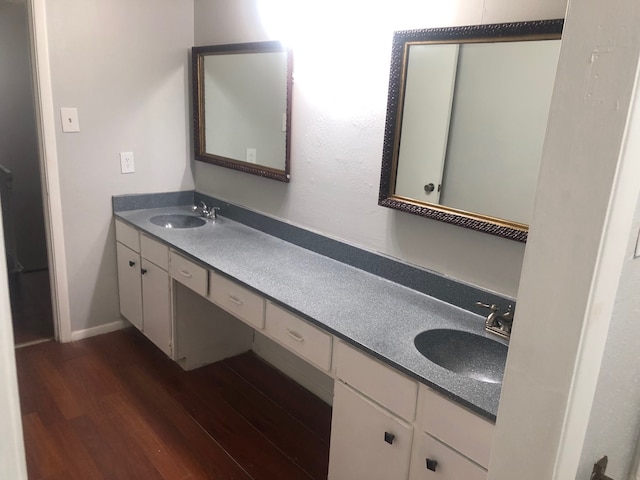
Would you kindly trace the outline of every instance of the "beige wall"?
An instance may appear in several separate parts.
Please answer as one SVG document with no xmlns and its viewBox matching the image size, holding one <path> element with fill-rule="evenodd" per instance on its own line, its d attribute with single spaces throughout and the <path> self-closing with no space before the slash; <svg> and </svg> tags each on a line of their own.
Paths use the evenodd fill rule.
<svg viewBox="0 0 640 480">
<path fill-rule="evenodd" d="M 387 96 L 392 32 L 399 29 L 557 18 L 565 16 L 566 0 L 526 2 L 473 0 L 467 1 L 394 2 L 392 10 L 386 3 L 368 5 L 367 22 L 358 21 L 361 12 L 343 9 L 340 17 L 329 15 L 325 22 L 322 9 L 297 12 L 288 24 L 297 24 L 294 62 L 295 82 L 293 95 L 291 181 L 288 185 L 197 162 L 195 166 L 195 183 L 198 190 L 322 233 L 507 295 L 516 296 L 524 250 L 523 244 L 377 206 Z M 211 0 L 195 0 L 195 45 L 265 40 L 276 35 L 265 31 L 254 0 L 227 2 Z"/>
<path fill-rule="evenodd" d="M 189 107 L 189 50 L 193 43 L 193 10 L 191 2 L 180 0 L 135 0 L 86 1 L 61 0 L 46 3 L 54 107 L 57 121 L 60 107 L 78 107 L 81 132 L 63 134 L 58 121 L 56 133 L 71 311 L 71 330 L 76 331 L 119 320 L 114 230 L 112 225 L 111 196 L 115 194 L 168 191 L 193 188 L 190 160 Z M 119 170 L 119 153 L 123 151 L 134 151 L 136 174 L 121 175 Z"/>
</svg>

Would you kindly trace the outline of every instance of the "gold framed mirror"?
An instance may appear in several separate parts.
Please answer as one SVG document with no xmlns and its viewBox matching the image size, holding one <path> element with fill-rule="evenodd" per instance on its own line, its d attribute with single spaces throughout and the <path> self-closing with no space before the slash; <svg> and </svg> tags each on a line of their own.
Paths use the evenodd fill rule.
<svg viewBox="0 0 640 480">
<path fill-rule="evenodd" d="M 526 22 L 402 31 L 394 32 L 379 198 L 379 205 L 519 241 L 526 241 L 559 52 L 563 19 Z"/>
<path fill-rule="evenodd" d="M 256 42 L 250 43 L 192 47 L 192 62 L 194 141 L 194 152 L 196 160 L 284 182 L 289 182 L 290 174 L 291 105 L 292 87 L 292 53 L 277 42 Z"/>
</svg>

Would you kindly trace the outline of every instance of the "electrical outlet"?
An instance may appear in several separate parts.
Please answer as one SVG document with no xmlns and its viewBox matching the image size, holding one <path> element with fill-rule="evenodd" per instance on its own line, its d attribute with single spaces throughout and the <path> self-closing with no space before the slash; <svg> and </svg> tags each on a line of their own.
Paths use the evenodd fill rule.
<svg viewBox="0 0 640 480">
<path fill-rule="evenodd" d="M 246 162 L 255 164 L 256 162 L 257 164 L 257 152 L 255 148 L 247 148 L 246 153 Z"/>
<path fill-rule="evenodd" d="M 133 152 L 120 152 L 120 160 L 121 172 L 122 174 L 131 173 L 135 173 L 134 159 Z"/>
<path fill-rule="evenodd" d="M 80 132 L 78 112 L 76 108 L 69 108 L 65 107 L 60 109 L 62 127 L 62 131 L 66 133 Z"/>
</svg>

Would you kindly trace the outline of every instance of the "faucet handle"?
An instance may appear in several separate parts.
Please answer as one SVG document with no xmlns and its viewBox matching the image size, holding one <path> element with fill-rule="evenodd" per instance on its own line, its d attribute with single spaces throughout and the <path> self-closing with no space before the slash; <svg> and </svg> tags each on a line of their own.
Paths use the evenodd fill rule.
<svg viewBox="0 0 640 480">
<path fill-rule="evenodd" d="M 497 305 L 493 304 L 490 305 L 488 304 L 483 303 L 477 300 L 476 305 L 479 306 L 489 309 L 492 312 L 497 312 L 499 308 Z"/>
<path fill-rule="evenodd" d="M 512 308 L 513 308 L 511 304 L 510 303 L 506 311 L 498 316 L 504 321 L 512 322 L 513 320 L 513 313 Z"/>
</svg>

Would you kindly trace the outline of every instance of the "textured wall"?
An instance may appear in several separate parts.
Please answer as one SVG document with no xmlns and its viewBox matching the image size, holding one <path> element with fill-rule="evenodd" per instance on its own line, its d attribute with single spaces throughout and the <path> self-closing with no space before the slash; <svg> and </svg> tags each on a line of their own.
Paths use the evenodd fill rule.
<svg viewBox="0 0 640 480">
<path fill-rule="evenodd" d="M 292 8 L 274 17 L 284 21 L 285 34 L 293 38 L 295 81 L 294 90 L 291 183 L 287 185 L 198 162 L 194 165 L 196 188 L 200 191 L 351 243 L 511 296 L 517 295 L 524 245 L 496 237 L 425 219 L 377 206 L 386 107 L 392 33 L 400 29 L 556 18 L 563 18 L 566 0 L 538 2 L 492 0 L 411 2 L 406 0 L 397 2 L 366 3 L 366 22 L 361 21 L 364 5 L 358 2 L 320 2 L 299 12 Z M 262 25 L 256 0 L 244 0 L 231 3 L 215 0 L 195 0 L 195 45 L 265 40 L 277 36 Z M 340 16 L 332 12 L 340 3 Z"/>
</svg>

